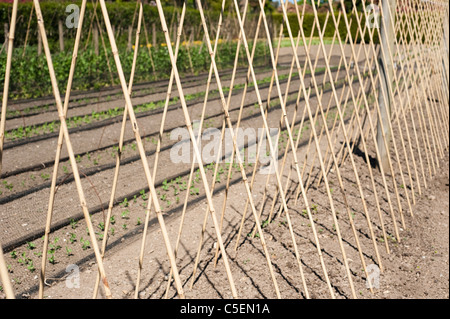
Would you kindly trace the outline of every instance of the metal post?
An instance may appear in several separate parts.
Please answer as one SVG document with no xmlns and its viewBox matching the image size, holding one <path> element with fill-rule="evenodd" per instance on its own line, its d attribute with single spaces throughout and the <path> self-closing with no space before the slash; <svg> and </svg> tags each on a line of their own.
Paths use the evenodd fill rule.
<svg viewBox="0 0 450 319">
<path fill-rule="evenodd" d="M 389 149 L 386 149 L 383 139 L 383 133 L 385 137 L 388 145 L 388 147 L 391 139 L 391 133 L 389 129 L 389 121 L 392 104 L 391 97 L 388 93 L 386 101 L 382 92 L 388 92 L 388 81 L 391 81 L 393 74 L 393 62 L 391 60 L 389 55 L 385 56 L 380 53 L 378 57 L 378 60 L 380 68 L 380 85 L 384 85 L 384 89 L 380 89 L 378 98 L 380 110 L 380 118 L 378 119 L 377 130 L 377 142 L 379 149 L 380 157 L 378 160 L 378 165 L 383 167 L 386 171 L 389 168 L 388 163 Z M 396 4 L 396 0 L 382 0 L 382 12 L 381 19 L 384 19 L 384 23 L 380 23 L 380 45 L 387 49 L 388 45 L 392 48 L 394 45 L 394 36 L 395 38 L 394 26 L 389 22 L 391 22 L 388 5 L 391 7 L 391 12 L 395 12 Z"/>
</svg>

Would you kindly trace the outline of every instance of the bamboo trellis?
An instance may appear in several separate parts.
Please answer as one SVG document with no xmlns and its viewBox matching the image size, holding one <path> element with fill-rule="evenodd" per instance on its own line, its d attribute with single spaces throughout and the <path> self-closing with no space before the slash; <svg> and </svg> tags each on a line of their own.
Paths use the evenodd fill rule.
<svg viewBox="0 0 450 319">
<path fill-rule="evenodd" d="M 168 299 L 173 277 L 177 296 L 183 299 L 188 293 L 180 276 L 177 257 L 189 202 L 191 183 L 197 166 L 206 199 L 206 210 L 195 231 L 200 236 L 192 270 L 189 292 L 193 289 L 204 246 L 207 221 L 211 217 L 215 234 L 214 268 L 222 261 L 232 298 L 240 298 L 231 266 L 230 254 L 238 250 L 245 222 L 252 221 L 251 237 L 258 235 L 267 268 L 267 277 L 258 280 L 271 280 L 275 297 L 283 298 L 278 281 L 280 276 L 267 245 L 267 235 L 261 221 L 271 221 L 282 216 L 286 219 L 289 244 L 292 248 L 301 282 L 298 286 L 299 296 L 310 298 L 312 292 L 305 277 L 303 259 L 304 250 L 294 229 L 298 211 L 304 211 L 309 223 L 319 264 L 330 298 L 337 297 L 322 248 L 325 238 L 319 235 L 317 226 L 320 222 L 313 217 L 314 190 L 324 190 L 340 256 L 351 297 L 356 298 L 355 278 L 348 261 L 348 243 L 353 240 L 365 278 L 369 277 L 367 259 L 371 259 L 383 273 L 384 267 L 375 229 L 380 228 L 387 255 L 391 253 L 387 237 L 389 232 L 400 243 L 399 221 L 405 230 L 407 218 L 414 218 L 414 205 L 428 187 L 428 180 L 439 174 L 439 161 L 448 154 L 449 140 L 449 65 L 448 38 L 449 2 L 444 0 L 362 1 L 365 10 L 358 12 L 355 0 L 350 13 L 342 1 L 338 7 L 330 0 L 325 20 L 320 21 L 318 11 L 319 2 L 310 2 L 314 17 L 309 38 L 304 34 L 305 1 L 303 5 L 281 0 L 280 5 L 283 21 L 277 34 L 272 33 L 265 10 L 266 0 L 258 0 L 258 21 L 247 21 L 249 1 L 223 0 L 221 13 L 216 25 L 210 20 L 201 0 L 196 0 L 205 45 L 211 59 L 199 124 L 194 130 L 191 114 L 177 63 L 182 39 L 186 42 L 185 23 L 186 1 L 178 17 L 173 16 L 169 28 L 162 3 L 157 0 L 156 5 L 170 61 L 171 69 L 157 141 L 152 172 L 131 98 L 142 27 L 149 49 L 148 37 L 142 2 L 138 0 L 131 25 L 137 25 L 132 68 L 127 85 L 105 0 L 98 0 L 93 7 L 101 6 L 102 17 L 93 14 L 87 34 L 88 39 L 95 16 L 107 60 L 106 47 L 99 20 L 103 19 L 125 103 L 102 242 L 100 247 L 92 224 L 66 121 L 81 38 L 84 34 L 83 25 L 87 0 L 82 1 L 65 96 L 62 102 L 39 1 L 34 0 L 34 7 L 48 67 L 60 125 L 46 217 L 40 276 L 39 299 L 44 297 L 48 249 L 62 146 L 66 144 L 80 205 L 88 228 L 98 271 L 92 298 L 97 298 L 101 286 L 107 298 L 114 298 L 108 279 L 114 274 L 107 274 L 103 262 L 106 253 L 111 214 L 115 205 L 126 126 L 129 119 L 138 150 L 150 196 L 145 209 L 145 219 L 138 260 L 134 297 L 139 298 L 141 275 L 145 272 L 144 259 L 151 216 L 155 216 L 162 234 L 170 268 L 165 294 Z M 160 157 L 169 106 L 175 84 L 181 106 L 178 111 L 184 120 L 194 152 L 175 244 L 171 243 L 154 181 L 161 167 Z M 217 209 L 215 188 L 222 152 L 216 153 L 212 181 L 207 177 L 199 144 L 210 104 L 209 93 L 214 85 L 219 95 L 222 120 L 220 130 L 219 150 L 223 149 L 228 131 L 232 142 L 232 151 L 229 156 L 226 185 L 221 207 Z M 257 161 L 248 175 L 237 136 L 243 117 L 244 106 L 249 95 L 256 100 L 255 106 L 259 113 L 255 118 L 268 138 L 269 175 L 257 176 L 262 164 Z M 229 194 L 233 164 L 237 165 L 245 192 L 245 207 L 235 232 L 235 249 L 227 248 L 223 227 L 229 208 Z M 239 31 L 230 83 L 227 97 L 223 77 L 216 61 L 220 39 L 231 39 L 224 27 L 225 7 L 229 6 Z M 18 0 L 14 0 L 9 31 L 0 127 L 0 175 L 4 151 L 4 138 L 11 69 Z M 262 42 L 269 55 L 271 78 L 267 93 L 259 84 L 254 60 L 257 42 Z M 279 57 L 285 40 L 288 44 L 290 61 L 286 86 L 282 92 Z M 372 249 L 363 251 L 361 236 L 353 219 L 354 212 L 361 213 L 367 225 L 366 230 Z M 0 249 L 0 278 L 8 298 L 14 297 L 5 261 Z M 243 90 L 237 93 L 233 91 L 240 59 L 246 61 L 247 69 Z M 272 102 L 278 102 L 280 115 L 275 142 L 270 138 Z M 293 6 L 300 31 L 295 36 L 288 14 L 288 6 Z M 287 136 L 287 143 L 282 156 L 278 156 L 277 149 L 283 130 Z M 375 39 L 383 37 L 382 30 L 394 29 L 394 39 L 378 43 Z M 373 155 L 381 162 L 383 149 L 388 150 L 384 165 L 373 166 L 371 160 Z M 341 225 L 346 221 L 350 225 L 352 238 L 343 238 Z M 232 118 L 231 107 L 236 95 L 240 101 L 237 118 Z M 328 26 L 334 30 L 330 44 L 325 43 L 325 31 Z M 255 34 L 251 42 L 245 25 L 253 22 Z M 299 145 L 308 121 L 310 130 L 304 145 Z M 375 21 L 369 8 L 378 6 L 379 19 Z M 258 140 L 257 159 L 262 154 L 263 136 Z M 147 71 L 155 74 L 155 62 L 148 48 L 152 68 Z M 259 176 L 264 187 L 258 190 L 255 183 Z M 390 101 L 387 114 L 382 110 L 385 101 Z M 366 188 L 361 180 L 364 174 L 370 182 Z M 391 61 L 393 66 L 390 71 L 382 61 Z M 363 153 L 362 160 L 356 158 L 356 148 Z M 383 214 L 382 203 L 386 198 L 387 214 Z M 340 193 L 333 193 L 332 184 L 337 184 Z M 341 208 L 346 211 L 345 217 L 337 217 Z M 375 206 L 369 207 L 367 198 L 373 198 Z M 338 64 L 331 60 L 336 54 L 339 58 Z M 373 294 L 374 288 L 369 279 L 369 289 Z M 112 83 L 114 77 L 107 61 Z M 189 53 L 190 70 L 194 66 Z M 315 33 L 318 44 L 312 44 Z M 270 210 L 264 207 L 270 202 Z"/>
</svg>

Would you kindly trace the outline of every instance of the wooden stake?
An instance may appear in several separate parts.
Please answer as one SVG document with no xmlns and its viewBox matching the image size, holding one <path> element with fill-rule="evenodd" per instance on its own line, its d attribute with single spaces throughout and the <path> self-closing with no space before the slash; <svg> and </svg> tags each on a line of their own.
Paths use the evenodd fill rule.
<svg viewBox="0 0 450 319">
<path fill-rule="evenodd" d="M 59 90 L 54 70 L 50 51 L 45 31 L 40 5 L 38 0 L 34 0 L 38 24 L 44 48 L 51 80 L 54 95 L 60 121 L 71 165 L 80 201 L 80 205 L 82 209 L 89 232 L 92 245 L 103 284 L 105 291 L 106 298 L 111 298 L 111 294 L 110 290 L 101 258 L 95 234 L 94 228 L 93 228 L 83 190 L 81 184 L 81 182 L 68 130 L 63 109 Z M 40 281 L 44 281 L 42 277 Z"/>
<path fill-rule="evenodd" d="M 0 283 L 1 283 L 7 299 L 15 299 L 15 295 L 12 287 L 10 279 L 9 280 L 8 270 L 4 259 L 2 246 L 0 244 Z"/>
<path fill-rule="evenodd" d="M 15 33 L 16 22 L 17 14 L 18 0 L 14 0 L 13 5 L 11 20 L 11 28 L 8 33 L 8 46 L 6 63 L 2 101 L 2 105 L 0 121 L 0 177 L 2 172 L 2 163 L 4 147 L 4 142 L 6 118 L 8 98 L 9 92 L 9 87 L 11 68 L 13 48 L 13 44 Z"/>
</svg>

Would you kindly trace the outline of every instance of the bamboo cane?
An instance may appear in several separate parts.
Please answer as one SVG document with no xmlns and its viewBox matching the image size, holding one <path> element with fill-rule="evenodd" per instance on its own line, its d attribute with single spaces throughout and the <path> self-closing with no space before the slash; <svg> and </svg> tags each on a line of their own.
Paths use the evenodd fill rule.
<svg viewBox="0 0 450 319">
<path fill-rule="evenodd" d="M 4 148 L 4 142 L 6 118 L 7 107 L 9 91 L 9 87 L 11 68 L 13 48 L 13 43 L 15 35 L 16 20 L 17 14 L 18 0 L 14 0 L 9 33 L 8 39 L 7 58 L 6 62 L 4 83 L 2 101 L 2 105 L 0 123 L 0 177 L 2 172 L 2 163 Z"/>
<path fill-rule="evenodd" d="M 207 181 L 197 144 L 195 142 L 196 140 L 192 128 L 191 123 L 184 96 L 182 87 L 173 53 L 170 39 L 164 14 L 160 0 L 157 0 L 157 6 L 163 30 L 165 36 L 171 62 L 173 68 L 177 86 L 179 92 L 180 100 L 185 118 L 186 123 L 195 153 L 199 161 L 200 172 L 204 185 L 206 196 L 208 200 L 208 204 L 215 228 L 221 249 L 224 253 L 225 249 L 222 242 L 220 233 L 218 230 L 218 224 L 215 215 L 215 210 L 213 205 L 211 195 L 207 183 Z M 226 254 L 223 253 L 226 271 L 233 297 L 237 298 L 237 294 Z"/>
<path fill-rule="evenodd" d="M 204 236 L 206 228 L 207 216 L 208 216 L 206 211 L 204 219 L 199 243 L 193 270 L 192 274 L 192 278 L 190 286 L 191 290 L 194 283 L 195 274 L 198 266 L 201 250 L 203 246 Z M 240 33 L 236 50 L 234 63 L 227 104 L 227 109 L 231 100 L 231 96 L 234 84 L 241 42 L 241 35 Z M 212 180 L 213 188 L 215 184 L 216 176 L 220 159 L 219 157 L 220 153 L 218 151 L 214 169 L 214 175 Z M 225 132 L 226 122 L 223 120 L 222 125 L 221 136 L 219 146 L 219 150 L 221 149 Z M 206 92 L 207 92 L 210 84 L 213 70 L 213 66 L 211 63 L 208 79 Z M 223 202 L 226 202 L 229 186 L 229 180 L 227 180 Z M 243 18 L 245 22 L 247 12 L 248 2 L 246 0 L 243 10 L 244 14 Z M 190 176 L 188 183 L 188 187 L 184 206 L 186 206 L 190 184 L 192 177 Z M 222 206 L 221 222 L 219 227 L 222 228 L 222 223 L 224 211 L 224 203 Z M 239 113 L 239 119 L 241 115 L 243 106 L 243 100 L 242 98 Z M 217 32 L 215 40 L 216 40 L 215 44 L 218 43 L 220 32 Z M 219 20 L 219 24 L 217 30 L 221 31 L 221 22 L 222 14 Z M 248 76 L 245 84 L 243 96 L 245 95 L 248 81 Z M 204 103 L 204 108 L 206 107 L 207 95 L 206 93 Z M 234 148 L 231 157 L 231 161 L 233 160 L 235 151 Z M 202 114 L 202 118 L 200 122 L 200 129 L 202 125 L 203 113 Z M 216 52 L 216 44 L 214 50 L 214 56 Z M 216 266 L 216 258 L 215 260 L 214 266 Z M 192 166 L 191 173 L 193 172 L 193 167 Z M 231 168 L 231 162 L 230 164 L 230 170 Z M 217 249 L 216 251 L 216 257 L 217 255 Z"/>
<path fill-rule="evenodd" d="M 123 149 L 123 143 L 128 112 L 125 105 L 122 121 L 121 131 L 120 132 L 118 150 L 116 156 L 116 162 L 112 185 L 111 190 L 110 200 L 108 206 L 107 214 L 105 219 L 103 237 L 101 250 L 102 258 L 104 258 L 105 253 L 107 244 L 110 221 L 114 204 L 116 192 L 120 166 L 120 162 Z M 142 4 L 140 0 L 138 0 L 139 8 L 138 24 L 137 26 L 134 52 L 132 66 L 129 80 L 128 89 L 129 94 L 131 95 L 134 78 L 138 49 L 139 45 L 139 41 L 143 12 Z M 98 273 L 96 279 L 94 288 L 93 297 L 95 300 L 97 297 L 100 278 Z"/>
<path fill-rule="evenodd" d="M 369 214 L 366 205 L 364 192 L 363 192 L 353 157 L 351 152 L 350 154 L 353 170 L 363 206 L 365 215 L 376 256 L 377 261 L 381 271 L 383 267 L 376 242 Z M 348 137 L 343 120 L 343 115 L 339 103 L 335 89 L 324 44 L 323 41 L 323 33 L 320 29 L 320 25 L 318 20 L 316 8 L 314 2 L 312 2 L 320 40 L 327 70 L 330 75 L 330 83 L 332 87 L 334 97 L 339 114 L 340 119 L 342 122 L 343 132 L 346 144 L 349 145 Z M 351 213 L 348 206 L 345 191 L 340 173 L 339 167 L 336 165 L 336 172 L 340 186 L 342 190 L 350 222 L 352 223 Z M 331 140 L 329 133 L 325 116 L 322 108 L 321 101 L 319 98 L 318 102 L 322 120 L 323 121 L 328 142 L 331 144 Z M 312 73 L 312 79 L 316 92 L 318 92 L 317 82 L 314 73 Z M 317 146 L 317 152 L 322 163 L 321 165 L 323 170 L 323 161 L 321 157 L 320 149 L 316 140 Z M 311 61 L 309 58 L 309 52 L 306 52 L 308 61 L 312 70 Z M 333 21 L 337 29 L 336 18 L 332 12 Z M 347 62 L 344 59 L 344 63 L 347 73 L 348 74 Z M 361 251 L 360 254 L 364 267 L 365 263 Z M 333 151 L 331 152 L 334 161 L 337 162 Z M 303 40 L 304 42 L 304 32 L 301 30 Z M 357 243 L 359 242 L 356 236 L 355 237 Z M 314 125 L 311 125 L 315 132 Z M 339 38 L 338 42 L 342 45 Z M 317 135 L 315 135 L 315 139 L 317 139 Z M 356 235 L 356 231 L 353 233 Z M 332 148 L 332 145 L 329 146 Z M 328 193 L 329 189 L 327 189 Z M 366 274 L 368 276 L 367 271 Z"/>
<path fill-rule="evenodd" d="M 4 259 L 2 246 L 0 244 L 0 282 L 2 285 L 7 299 L 15 299 L 14 291 L 13 290 L 10 279 L 9 280 L 8 270 Z M 17 2 L 19 1 L 14 1 Z"/>
<path fill-rule="evenodd" d="M 61 101 L 61 99 L 50 53 L 47 37 L 44 26 L 40 5 L 38 0 L 34 0 L 34 1 L 38 24 L 46 57 L 56 104 L 61 125 L 63 129 L 63 133 L 73 172 L 81 207 L 85 218 L 90 235 L 93 248 L 99 270 L 101 276 L 106 297 L 111 299 L 111 294 L 99 250 L 97 241 L 95 237 L 95 233 L 92 224 L 84 195 L 78 170 L 72 147 Z"/>
<path fill-rule="evenodd" d="M 251 204 L 255 219 L 258 220 L 255 207 L 254 207 L 252 195 L 249 186 L 247 178 L 238 147 L 236 145 L 236 139 L 229 115 L 227 106 L 218 72 L 214 54 L 209 36 L 208 28 L 206 22 L 201 4 L 199 0 L 197 0 L 197 4 L 205 33 L 206 43 L 210 54 L 215 76 L 221 99 L 222 107 L 228 127 L 230 131 L 230 135 L 233 141 L 233 147 L 236 151 L 236 156 L 238 161 L 248 197 L 251 199 Z M 274 275 L 271 260 L 266 245 L 263 234 L 260 238 L 266 259 L 275 289 L 278 299 L 280 296 L 277 282 Z M 242 35 L 245 45 L 246 43 L 245 34 L 242 31 Z M 224 249 L 221 249 L 223 257 L 225 261 Z M 225 2 L 224 0 L 222 3 L 222 13 Z M 239 10 L 237 7 L 237 12 L 240 16 Z M 220 227 L 217 231 L 220 233 Z M 248 47 L 246 49 L 248 53 Z M 255 89 L 256 87 L 256 81 L 255 83 Z M 242 22 L 240 19 L 241 24 L 242 26 Z"/>
<path fill-rule="evenodd" d="M 161 120 L 160 130 L 158 135 L 158 139 L 156 149 L 154 163 L 153 175 L 155 180 L 159 161 L 159 156 L 161 147 L 161 143 L 164 131 L 164 127 L 168 110 L 169 103 L 172 92 L 173 83 L 174 79 L 174 72 L 172 69 L 167 90 L 164 108 Z M 144 224 L 144 228 L 139 259 L 139 265 L 136 283 L 135 292 L 135 297 L 137 300 L 138 297 L 142 267 L 143 263 L 143 259 L 145 244 L 145 240 L 148 228 L 149 214 L 151 206 L 151 200 L 149 200 L 146 210 L 146 220 Z M 175 45 L 175 62 L 177 59 L 179 51 L 181 31 L 183 27 L 186 9 L 186 4 L 184 1 L 179 24 L 177 38 Z M 173 270 L 171 268 L 168 283 L 172 281 Z M 176 258 L 178 249 L 178 242 L 177 242 L 174 253 L 174 257 Z"/>
<path fill-rule="evenodd" d="M 147 159 L 140 135 L 139 130 L 131 100 L 127 87 L 116 44 L 105 2 L 104 0 L 100 0 L 100 3 L 107 31 L 118 73 L 121 85 L 129 115 L 130 120 L 143 166 L 146 179 L 148 184 L 155 209 L 155 212 L 160 226 L 170 263 L 171 267 L 174 268 L 174 276 L 177 289 L 180 298 L 184 298 L 184 294 L 181 282 L 174 258 L 172 249 L 165 225 L 158 199 L 152 177 L 149 168 Z"/>
<path fill-rule="evenodd" d="M 287 206 L 277 165 L 274 164 L 278 187 L 280 188 L 280 192 L 286 216 L 294 246 L 296 253 L 296 257 L 301 271 L 300 259 L 297 251 L 297 247 Z M 257 97 L 267 136 L 270 135 L 264 113 L 262 103 L 257 86 L 256 79 L 252 65 L 250 62 L 251 71 Z M 281 95 L 278 78 L 275 65 L 274 64 L 274 55 L 270 40 L 268 42 L 272 62 L 275 72 L 275 78 L 277 85 L 277 90 L 280 97 L 280 101 L 282 106 L 284 119 L 286 120 L 286 113 Z M 291 42 L 292 48 L 295 48 L 289 23 L 287 18 L 285 6 L 283 2 L 281 2 L 283 8 L 283 12 Z M 271 141 L 269 138 L 268 142 L 272 159 L 275 164 L 276 162 L 274 149 Z M 335 298 L 326 272 L 325 273 L 329 290 L 332 297 Z M 291 130 L 288 122 L 285 122 L 290 136 L 289 138 L 292 146 L 294 145 L 290 132 Z M 269 35 L 267 22 L 263 14 L 263 18 L 266 34 Z M 246 43 L 245 34 L 243 38 L 248 59 L 250 56 Z M 320 250 L 318 250 L 319 255 L 321 258 L 321 263 L 324 269 L 324 264 Z M 308 204 L 308 200 L 304 197 L 307 209 L 310 213 L 310 209 Z M 239 18 L 238 6 L 236 0 L 234 0 L 237 13 Z M 260 0 L 259 2 L 261 11 L 264 11 L 264 7 Z M 295 157 L 296 168 L 298 173 L 298 163 Z M 299 66 L 298 58 L 295 52 L 297 66 Z M 302 77 L 301 80 L 303 89 L 305 89 Z M 240 25 L 241 29 L 242 25 Z M 306 92 L 304 92 L 305 96 Z"/>
<path fill-rule="evenodd" d="M 61 125 L 58 139 L 57 146 L 51 184 L 46 223 L 44 235 L 44 241 L 42 255 L 42 263 L 40 277 L 39 298 L 43 298 L 45 279 L 45 275 L 49 237 L 54 206 L 54 201 L 56 193 L 56 184 L 57 178 L 62 147 L 64 140 L 64 132 Z M 84 20 L 86 4 L 86 0 L 82 2 L 78 23 L 77 30 L 72 57 L 71 67 L 69 73 L 66 89 L 63 108 L 64 117 L 67 116 L 68 105 L 69 101 L 78 53 L 80 40 L 82 31 L 82 24 Z"/>
<path fill-rule="evenodd" d="M 30 11 L 30 15 L 28 20 L 27 29 L 24 42 L 24 46 L 22 55 L 22 59 L 25 55 L 28 39 L 30 28 L 31 23 L 32 19 L 32 15 L 34 10 L 34 5 L 33 3 Z"/>
</svg>

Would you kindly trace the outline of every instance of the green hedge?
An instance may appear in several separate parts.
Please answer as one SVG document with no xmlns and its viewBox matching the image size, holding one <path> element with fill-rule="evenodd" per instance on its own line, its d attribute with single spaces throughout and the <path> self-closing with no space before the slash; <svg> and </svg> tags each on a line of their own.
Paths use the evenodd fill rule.
<svg viewBox="0 0 450 319">
<path fill-rule="evenodd" d="M 63 2 L 45 1 L 40 3 L 48 39 L 52 47 L 58 40 L 58 20 L 65 22 L 66 18 L 71 12 L 66 12 L 66 7 L 70 4 L 77 4 L 81 9 L 81 0 Z M 131 25 L 136 6 L 136 2 L 106 2 L 107 7 L 111 24 L 115 26 L 117 32 L 120 28 L 127 30 L 129 25 Z M 15 39 L 15 46 L 19 46 L 24 43 L 30 11 L 32 7 L 32 1 L 25 3 L 19 3 L 18 9 Z M 156 7 L 148 5 L 143 5 L 145 21 L 148 28 L 154 22 L 156 22 L 157 31 L 161 31 L 161 27 L 158 13 Z M 194 26 L 198 28 L 201 24 L 200 17 L 198 11 L 192 8 L 187 8 L 185 18 L 185 26 Z M 12 9 L 12 4 L 8 3 L 0 3 L 0 21 L 9 21 Z M 93 16 L 93 4 L 88 0 L 83 27 L 86 33 L 86 38 L 89 24 Z M 30 29 L 32 32 L 28 44 L 32 45 L 37 43 L 37 23 L 35 13 L 31 21 Z M 165 6 L 164 9 L 166 17 L 167 23 L 170 24 L 172 17 L 181 11 L 181 8 L 176 8 L 169 6 Z M 64 30 L 66 38 L 74 38 L 76 33 L 76 28 L 70 29 L 65 27 Z M 218 21 L 219 12 L 213 11 L 208 13 L 212 21 Z M 100 5 L 97 5 L 97 12 L 100 21 L 103 25 L 103 20 Z M 163 42 L 163 36 L 162 32 L 158 32 L 158 42 Z M 4 30 L 3 25 L 0 28 L 0 37 L 4 39 Z M 124 31 L 124 38 L 126 39 L 126 31 Z"/>
<path fill-rule="evenodd" d="M 41 7 L 48 38 L 52 49 L 56 49 L 58 44 L 58 20 L 65 21 L 66 17 L 70 14 L 65 12 L 66 6 L 73 3 L 81 6 L 81 0 L 59 2 L 51 1 L 41 1 Z M 106 2 L 111 23 L 116 27 L 116 33 L 121 29 L 121 36 L 116 40 L 120 43 L 126 42 L 128 25 L 131 25 L 136 6 L 135 2 Z M 32 2 L 20 3 L 18 7 L 18 23 L 16 27 L 15 46 L 21 46 L 24 42 L 30 11 L 32 6 Z M 154 22 L 157 29 L 157 43 L 165 42 L 162 34 L 157 8 L 148 4 L 143 6 L 145 21 L 148 28 Z M 200 15 L 196 9 L 188 7 L 186 11 L 185 20 L 185 29 L 190 30 L 195 29 L 195 35 L 201 26 Z M 12 4 L 8 3 L 0 3 L 0 21 L 9 21 L 12 9 Z M 310 35 L 314 19 L 314 14 L 305 14 L 303 25 L 306 38 Z M 181 8 L 175 8 L 171 6 L 164 6 L 165 16 L 169 26 L 172 18 L 181 12 Z M 89 1 L 87 5 L 83 28 L 86 33 L 93 14 L 93 4 Z M 297 36 L 299 28 L 297 16 L 295 13 L 289 13 L 288 17 L 293 34 Z M 29 44 L 33 45 L 37 43 L 37 23 L 35 17 L 31 21 L 31 26 L 32 34 L 29 38 Z M 267 12 L 266 14 L 273 23 L 278 25 L 283 22 L 283 15 L 277 12 Z M 216 10 L 209 10 L 205 13 L 210 21 L 218 21 L 219 17 L 220 11 Z M 332 37 L 334 33 L 334 27 L 331 17 L 327 24 L 325 32 L 325 37 Z M 75 37 L 76 29 L 72 29 L 64 28 L 65 38 L 72 39 Z M 340 19 L 339 30 L 342 38 L 344 38 L 347 31 L 345 26 L 344 19 Z M 322 26 L 324 22 L 326 14 L 320 13 L 318 17 Z M 103 24 L 100 5 L 97 6 L 97 14 Z M 352 36 L 354 37 L 357 27 L 355 21 L 352 25 Z M 4 39 L 4 32 L 3 27 L 0 27 L 0 37 Z M 257 15 L 249 14 L 248 19 L 257 19 Z M 195 40 L 201 40 L 203 32 L 198 32 L 199 38 Z M 229 11 L 223 13 L 228 16 Z M 314 36 L 318 36 L 317 29 Z M 285 28 L 285 36 L 287 36 L 287 31 Z M 350 20 L 351 15 L 347 16 Z M 365 40 L 368 41 L 368 35 Z"/>
<path fill-rule="evenodd" d="M 314 14 L 310 14 L 306 13 L 303 18 L 303 30 L 306 38 L 308 38 L 311 34 L 315 18 Z M 297 37 L 299 30 L 298 16 L 294 13 L 289 13 L 288 18 L 292 33 L 294 37 Z M 334 23 L 331 15 L 328 19 L 324 34 L 324 38 L 332 38 L 335 31 Z M 347 18 L 350 24 L 351 18 L 353 21 L 350 27 L 351 27 L 351 33 L 352 39 L 354 39 L 358 29 L 356 17 L 354 14 L 348 14 Z M 344 18 L 341 15 L 338 28 L 341 39 L 344 40 L 348 32 Z M 284 22 L 283 15 L 279 13 L 273 13 L 273 22 L 279 25 Z M 327 13 L 318 13 L 318 19 L 322 29 L 324 25 Z M 374 31 L 374 42 L 378 44 L 378 32 Z M 319 34 L 317 28 L 315 26 L 313 36 L 318 38 Z M 369 42 L 369 35 L 367 30 L 364 37 L 366 43 Z M 285 27 L 283 33 L 285 37 L 288 37 L 288 32 Z M 361 19 L 362 29 L 364 29 L 365 18 Z M 359 33 L 358 34 L 358 43 L 361 39 Z M 338 14 L 336 11 L 335 16 L 337 21 Z"/>
</svg>

